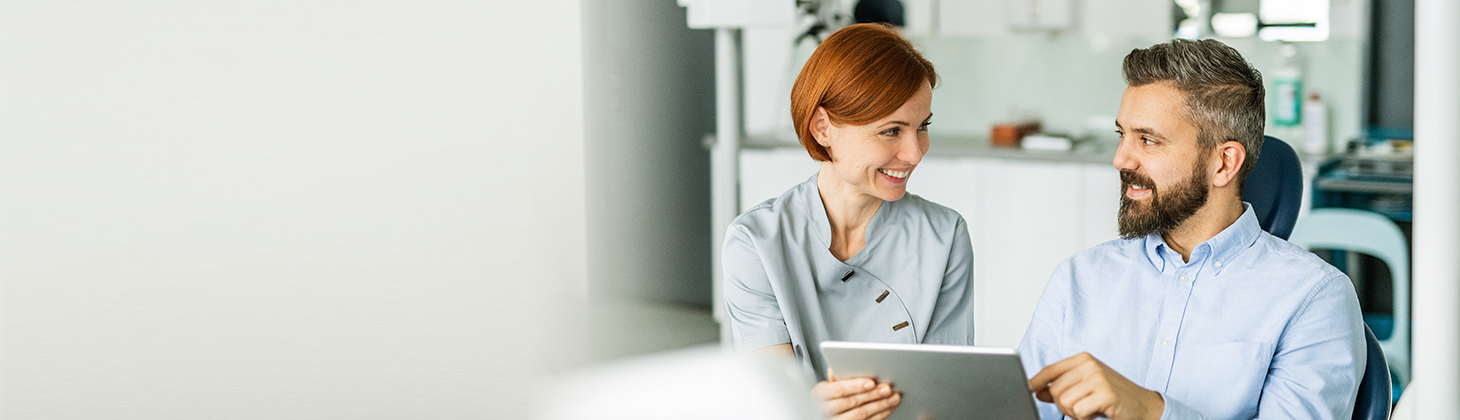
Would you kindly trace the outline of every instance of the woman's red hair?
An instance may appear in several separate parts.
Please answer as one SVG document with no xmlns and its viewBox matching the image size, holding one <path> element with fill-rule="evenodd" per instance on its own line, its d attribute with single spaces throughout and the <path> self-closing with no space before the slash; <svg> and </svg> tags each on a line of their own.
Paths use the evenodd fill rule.
<svg viewBox="0 0 1460 420">
<path fill-rule="evenodd" d="M 893 29 L 879 24 L 866 23 L 849 26 L 835 32 L 821 43 L 810 57 L 797 78 L 791 92 L 791 113 L 797 136 L 812 158 L 821 161 L 830 161 L 830 156 L 812 135 L 810 125 L 818 107 L 824 108 L 833 124 L 863 125 L 872 123 L 896 111 L 925 84 L 937 86 L 937 78 L 933 65 Z"/>
</svg>

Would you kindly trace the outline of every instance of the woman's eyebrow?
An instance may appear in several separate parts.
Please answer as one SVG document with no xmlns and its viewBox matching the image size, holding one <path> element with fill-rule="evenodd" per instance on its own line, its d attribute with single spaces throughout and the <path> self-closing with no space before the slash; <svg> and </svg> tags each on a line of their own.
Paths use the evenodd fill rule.
<svg viewBox="0 0 1460 420">
<path fill-rule="evenodd" d="M 905 126 L 912 126 L 913 124 L 903 121 L 897 120 L 892 121 L 888 121 L 888 123 L 893 124 Z M 933 114 L 930 113 L 928 117 L 923 120 L 923 124 L 927 122 L 932 119 Z"/>
</svg>

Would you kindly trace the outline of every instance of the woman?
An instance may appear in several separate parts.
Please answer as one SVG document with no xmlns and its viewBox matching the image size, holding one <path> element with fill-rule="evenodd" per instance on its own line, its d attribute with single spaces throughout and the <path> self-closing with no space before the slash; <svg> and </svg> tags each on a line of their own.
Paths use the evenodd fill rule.
<svg viewBox="0 0 1460 420">
<path fill-rule="evenodd" d="M 938 80 L 931 64 L 893 30 L 874 24 L 860 24 L 841 29 L 826 39 L 810 57 L 796 81 L 791 94 L 793 124 L 802 144 L 821 165 L 817 175 L 737 217 L 729 228 L 723 249 L 724 287 L 736 347 L 742 351 L 764 350 L 794 355 L 803 367 L 823 381 L 812 391 L 835 418 L 886 418 L 901 400 L 886 384 L 877 386 L 867 378 L 837 381 L 825 366 L 818 344 L 826 340 L 973 345 L 972 252 L 966 224 L 959 213 L 906 192 L 906 183 L 929 147 L 931 91 Z"/>
</svg>

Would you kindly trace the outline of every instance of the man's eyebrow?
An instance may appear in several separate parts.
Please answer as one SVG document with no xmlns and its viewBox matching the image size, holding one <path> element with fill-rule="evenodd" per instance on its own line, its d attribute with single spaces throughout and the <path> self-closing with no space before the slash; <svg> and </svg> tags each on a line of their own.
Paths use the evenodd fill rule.
<svg viewBox="0 0 1460 420">
<path fill-rule="evenodd" d="M 1131 127 L 1128 131 L 1135 133 L 1148 135 L 1160 138 L 1163 137 L 1159 132 L 1154 129 L 1150 128 L 1142 127 Z"/>
<path fill-rule="evenodd" d="M 1148 135 L 1160 138 L 1165 138 L 1156 130 L 1151 128 L 1143 127 L 1133 127 L 1129 129 L 1126 129 L 1117 121 L 1114 123 L 1118 130 L 1124 131 L 1128 131 L 1133 133 L 1142 134 Z"/>
</svg>

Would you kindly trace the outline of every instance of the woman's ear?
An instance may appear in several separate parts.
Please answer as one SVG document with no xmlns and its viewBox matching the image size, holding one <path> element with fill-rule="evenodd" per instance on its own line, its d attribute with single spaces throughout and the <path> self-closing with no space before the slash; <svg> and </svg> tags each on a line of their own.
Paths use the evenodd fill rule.
<svg viewBox="0 0 1460 420">
<path fill-rule="evenodd" d="M 1212 182 L 1215 187 L 1224 187 L 1234 181 L 1241 169 L 1246 157 L 1245 148 L 1242 144 L 1234 141 L 1228 141 L 1217 147 L 1218 155 L 1216 156 L 1219 165 L 1215 174 L 1214 174 Z"/>
<path fill-rule="evenodd" d="M 810 131 L 814 139 L 823 147 L 829 147 L 830 132 L 833 126 L 829 119 L 829 116 L 824 108 L 818 106 L 813 116 L 810 126 Z"/>
</svg>

